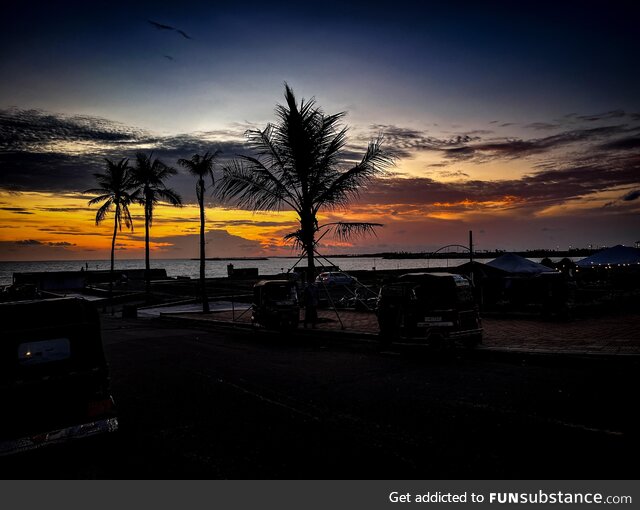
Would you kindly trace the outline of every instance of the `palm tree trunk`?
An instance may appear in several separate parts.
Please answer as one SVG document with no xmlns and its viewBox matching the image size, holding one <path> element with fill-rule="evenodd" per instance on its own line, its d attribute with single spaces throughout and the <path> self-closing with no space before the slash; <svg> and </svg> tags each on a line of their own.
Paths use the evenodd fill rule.
<svg viewBox="0 0 640 510">
<path fill-rule="evenodd" d="M 119 211 L 116 208 L 114 223 L 114 227 L 111 246 L 110 271 L 109 296 L 109 300 L 112 306 L 112 315 L 113 313 L 113 302 L 112 304 L 113 296 L 114 274 L 115 247 L 117 232 Z"/>
<path fill-rule="evenodd" d="M 307 282 L 310 284 L 315 281 L 315 261 L 314 252 L 315 244 L 314 240 L 315 236 L 313 215 L 306 213 L 301 219 L 301 231 L 303 244 L 307 257 Z"/>
<path fill-rule="evenodd" d="M 314 248 L 314 244 L 312 240 L 310 243 L 305 243 L 305 249 L 307 253 L 307 282 L 310 284 L 314 282 L 316 277 L 315 272 L 315 265 Z"/>
<path fill-rule="evenodd" d="M 202 299 L 203 309 L 203 313 L 207 313 L 210 311 L 206 287 L 205 272 L 205 220 L 204 197 L 204 181 L 202 180 L 198 183 L 199 189 L 199 197 L 200 217 L 200 276 Z"/>
<path fill-rule="evenodd" d="M 147 296 L 150 294 L 150 236 L 149 228 L 150 230 L 149 221 L 150 214 L 149 207 L 149 202 L 148 197 L 145 204 L 145 289 Z"/>
</svg>

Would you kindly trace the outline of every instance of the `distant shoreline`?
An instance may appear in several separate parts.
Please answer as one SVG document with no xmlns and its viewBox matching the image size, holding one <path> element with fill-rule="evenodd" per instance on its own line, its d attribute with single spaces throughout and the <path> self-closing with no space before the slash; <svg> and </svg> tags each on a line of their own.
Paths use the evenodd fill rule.
<svg viewBox="0 0 640 510">
<path fill-rule="evenodd" d="M 483 259 L 496 258 L 507 253 L 512 253 L 527 258 L 543 258 L 586 257 L 601 250 L 602 248 L 595 249 L 581 248 L 582 249 L 562 250 L 552 250 L 544 249 L 520 251 L 497 250 L 487 251 L 474 251 L 473 257 Z M 470 258 L 470 252 L 422 252 L 418 253 L 410 252 L 381 252 L 383 253 L 363 254 L 334 254 L 322 255 L 327 258 L 357 258 L 404 259 L 466 259 Z"/>
<path fill-rule="evenodd" d="M 204 259 L 210 261 L 251 261 L 266 260 L 270 259 L 267 257 L 212 257 L 210 258 L 208 257 Z M 201 259 L 198 258 L 191 258 L 188 260 L 192 260 L 196 261 Z"/>
</svg>

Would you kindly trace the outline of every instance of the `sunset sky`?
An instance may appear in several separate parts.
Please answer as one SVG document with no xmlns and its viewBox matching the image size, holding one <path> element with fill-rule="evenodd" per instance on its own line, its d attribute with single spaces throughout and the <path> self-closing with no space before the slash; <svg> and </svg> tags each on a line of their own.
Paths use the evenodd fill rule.
<svg viewBox="0 0 640 510">
<path fill-rule="evenodd" d="M 347 159 L 357 157 L 379 133 L 398 156 L 396 168 L 366 188 L 348 210 L 326 211 L 322 217 L 384 223 L 377 236 L 347 244 L 328 241 L 320 248 L 326 253 L 357 253 L 389 251 L 430 251 L 450 243 L 465 244 L 468 230 L 473 230 L 477 249 L 565 248 L 634 243 L 640 239 L 640 66 L 639 10 L 630 2 L 600 2 L 597 7 L 585 2 L 301 2 L 294 5 L 276 2 L 58 2 L 3 6 L 0 52 L 0 260 L 108 259 L 112 221 L 95 227 L 95 211 L 82 191 L 94 186 L 93 172 L 103 171 L 105 157 L 117 160 L 143 150 L 174 166 L 177 159 L 220 148 L 225 159 L 245 152 L 244 131 L 275 121 L 274 106 L 283 101 L 284 81 L 291 85 L 299 98 L 314 98 L 327 113 L 347 111 L 346 124 L 350 127 Z M 292 212 L 254 214 L 209 199 L 207 256 L 292 255 L 281 236 L 297 228 Z M 167 183 L 184 195 L 185 208 L 158 207 L 151 234 L 154 258 L 196 258 L 199 219 L 193 178 L 183 171 Z M 118 258 L 143 258 L 144 227 L 141 207 L 134 211 L 135 230 L 118 236 Z M 171 26 L 177 30 L 157 29 L 148 20 Z"/>
</svg>

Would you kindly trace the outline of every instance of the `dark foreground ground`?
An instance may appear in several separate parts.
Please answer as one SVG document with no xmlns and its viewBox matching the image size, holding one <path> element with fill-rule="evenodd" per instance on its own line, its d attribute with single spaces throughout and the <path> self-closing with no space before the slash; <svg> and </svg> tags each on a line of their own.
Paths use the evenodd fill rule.
<svg viewBox="0 0 640 510">
<path fill-rule="evenodd" d="M 297 337 L 258 332 L 206 329 L 146 320 L 128 321 L 106 317 L 104 323 L 105 350 L 111 367 L 113 395 L 118 405 L 121 431 L 107 438 L 92 439 L 0 460 L 0 478 L 383 479 L 498 478 L 637 479 L 640 475 L 637 408 L 640 383 L 639 362 L 630 357 L 607 360 L 544 356 L 477 354 L 439 355 L 418 349 L 380 351 L 375 343 L 341 343 L 327 335 Z"/>
</svg>

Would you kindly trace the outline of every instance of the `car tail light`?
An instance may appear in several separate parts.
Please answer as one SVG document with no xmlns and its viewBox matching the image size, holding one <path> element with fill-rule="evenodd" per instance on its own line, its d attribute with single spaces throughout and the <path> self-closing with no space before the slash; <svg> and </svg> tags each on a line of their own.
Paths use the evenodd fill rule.
<svg viewBox="0 0 640 510">
<path fill-rule="evenodd" d="M 90 402 L 87 409 L 87 417 L 92 418 L 112 413 L 115 409 L 115 405 L 112 398 L 110 397 L 104 399 Z"/>
</svg>

